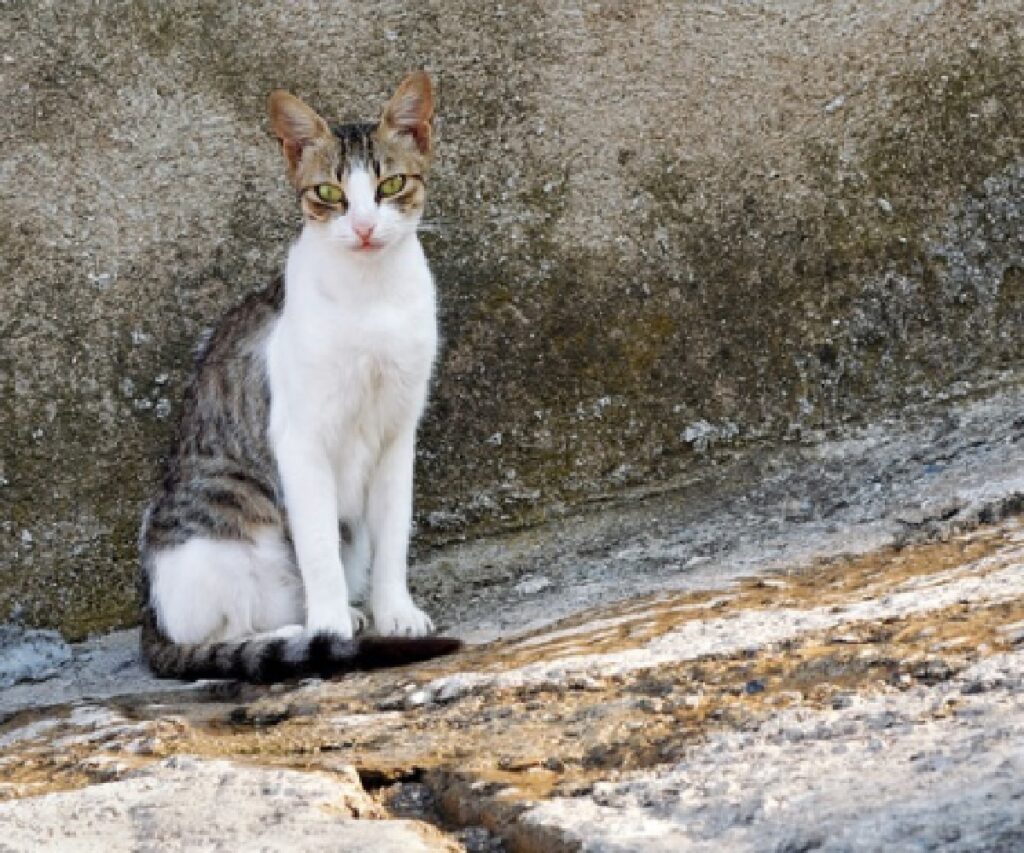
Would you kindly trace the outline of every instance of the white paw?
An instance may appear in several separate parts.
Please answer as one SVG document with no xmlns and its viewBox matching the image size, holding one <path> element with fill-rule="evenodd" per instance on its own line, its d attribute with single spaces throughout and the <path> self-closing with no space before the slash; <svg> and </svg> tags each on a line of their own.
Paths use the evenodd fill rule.
<svg viewBox="0 0 1024 853">
<path fill-rule="evenodd" d="M 272 631 L 268 632 L 266 636 L 271 639 L 280 639 L 289 640 L 305 633 L 304 626 L 297 624 L 293 624 L 280 627 Z"/>
<path fill-rule="evenodd" d="M 347 605 L 335 611 L 318 613 L 313 611 L 307 616 L 306 630 L 311 634 L 326 632 L 336 634 L 345 639 L 350 639 L 353 635 L 353 621 L 350 609 Z"/>
<path fill-rule="evenodd" d="M 385 636 L 423 636 L 432 632 L 434 628 L 432 620 L 412 602 L 411 598 L 406 597 L 403 599 L 395 600 L 373 605 L 373 616 L 376 629 L 379 634 Z"/>
<path fill-rule="evenodd" d="M 369 619 L 361 610 L 353 606 L 349 606 L 349 612 L 351 621 L 355 632 L 358 633 L 367 628 L 369 624 Z"/>
</svg>

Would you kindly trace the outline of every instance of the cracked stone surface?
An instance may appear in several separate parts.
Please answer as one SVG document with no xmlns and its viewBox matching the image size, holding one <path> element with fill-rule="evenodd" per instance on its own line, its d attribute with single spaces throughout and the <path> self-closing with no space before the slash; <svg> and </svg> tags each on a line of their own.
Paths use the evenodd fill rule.
<svg viewBox="0 0 1024 853">
<path fill-rule="evenodd" d="M 225 761 L 207 761 L 180 755 L 157 763 L 114 782 L 69 793 L 55 793 L 16 803 L 0 804 L 0 823 L 4 828 L 0 851 L 52 849 L 66 851 L 186 851 L 224 849 L 254 849 L 275 853 L 328 848 L 335 851 L 380 851 L 384 853 L 424 853 L 459 849 L 428 830 L 405 821 L 384 820 L 381 807 L 366 794 L 355 775 L 303 773 L 287 770 L 263 770 Z"/>
<path fill-rule="evenodd" d="M 595 784 L 588 797 L 555 798 L 526 810 L 521 820 L 551 828 L 595 851 L 891 849 L 1008 850 L 1024 847 L 1024 715 L 1020 708 L 1024 687 L 1024 654 L 995 654 L 937 686 L 916 685 L 901 693 L 864 696 L 838 694 L 829 710 L 788 709 L 747 730 L 716 733 L 674 765 Z"/>
<path fill-rule="evenodd" d="M 421 568 L 421 595 L 442 589 L 453 598 L 437 609 L 443 623 L 474 641 L 456 657 L 398 670 L 268 687 L 216 683 L 155 682 L 138 667 L 131 631 L 72 647 L 70 661 L 0 693 L 0 794 L 6 849 L 146 850 L 140 838 L 159 838 L 159 849 L 249 845 L 256 837 L 270 849 L 361 849 L 554 851 L 872 849 L 1009 850 L 1024 844 L 1024 518 L 1019 517 L 1024 471 L 1017 460 L 1021 391 L 1008 386 L 976 401 L 915 412 L 841 441 L 796 447 L 756 461 L 722 457 L 724 491 L 700 497 L 687 490 L 654 494 L 530 531 L 438 551 Z M 181 819 L 182 809 L 205 790 L 201 823 Z"/>
</svg>

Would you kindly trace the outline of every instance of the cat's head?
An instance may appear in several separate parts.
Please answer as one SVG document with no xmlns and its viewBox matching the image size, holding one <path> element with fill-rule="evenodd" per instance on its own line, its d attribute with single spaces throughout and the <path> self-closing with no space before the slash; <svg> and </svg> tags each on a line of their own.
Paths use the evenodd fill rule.
<svg viewBox="0 0 1024 853">
<path fill-rule="evenodd" d="M 271 126 L 280 141 L 289 179 L 297 191 L 305 218 L 323 230 L 328 239 L 351 252 L 371 256 L 383 251 L 416 230 L 425 202 L 425 175 L 431 159 L 433 98 L 429 77 L 423 72 L 414 72 L 405 78 L 376 123 L 331 125 L 295 96 L 279 89 L 270 95 L 268 104 Z"/>
</svg>

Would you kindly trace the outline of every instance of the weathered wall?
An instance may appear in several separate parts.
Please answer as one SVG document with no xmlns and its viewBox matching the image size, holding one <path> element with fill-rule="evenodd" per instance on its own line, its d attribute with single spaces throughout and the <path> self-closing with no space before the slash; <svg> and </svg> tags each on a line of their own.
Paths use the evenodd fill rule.
<svg viewBox="0 0 1024 853">
<path fill-rule="evenodd" d="M 418 502 L 421 540 L 535 520 L 556 507 L 708 466 L 708 443 L 757 444 L 814 435 L 1020 367 L 1024 321 L 1024 15 L 1018 2 L 715 2 L 507 3 L 103 3 L 0 2 L 0 431 L 0 620 L 12 614 L 77 635 L 132 619 L 135 526 L 170 431 L 194 339 L 220 312 L 277 270 L 298 219 L 262 115 L 267 91 L 284 85 L 337 119 L 372 115 L 407 69 L 424 65 L 438 80 L 441 145 L 425 242 L 439 280 L 445 348 L 421 445 Z"/>
</svg>

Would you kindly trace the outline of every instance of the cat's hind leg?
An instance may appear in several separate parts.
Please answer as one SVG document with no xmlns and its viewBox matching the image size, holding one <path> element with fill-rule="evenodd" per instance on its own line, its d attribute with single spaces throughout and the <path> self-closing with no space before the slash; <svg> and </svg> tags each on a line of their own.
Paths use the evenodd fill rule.
<svg viewBox="0 0 1024 853">
<path fill-rule="evenodd" d="M 351 521 L 341 521 L 341 556 L 349 591 L 351 601 L 359 600 L 364 594 L 368 585 L 372 555 L 368 528 L 361 520 Z"/>
<path fill-rule="evenodd" d="M 287 547 L 277 532 L 268 530 L 248 542 L 197 537 L 181 545 L 150 555 L 150 595 L 161 630 L 175 643 L 188 644 L 239 639 L 259 633 L 295 626 L 301 628 L 304 621 L 301 588 Z"/>
<path fill-rule="evenodd" d="M 354 630 L 358 632 L 368 626 L 368 617 L 351 603 L 360 600 L 367 590 L 372 556 L 369 535 L 366 525 L 358 521 L 341 521 L 341 556 L 349 591 L 350 609 Z"/>
</svg>

